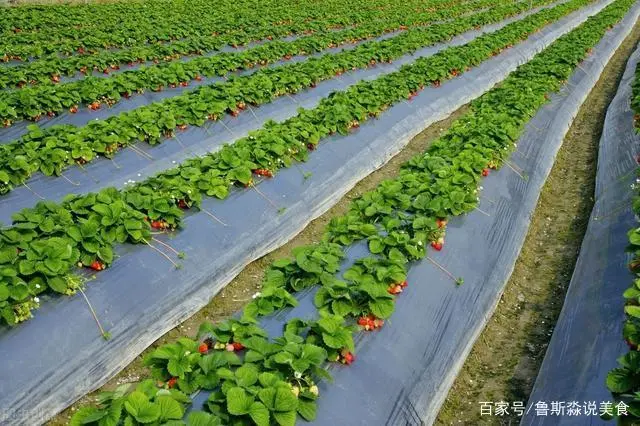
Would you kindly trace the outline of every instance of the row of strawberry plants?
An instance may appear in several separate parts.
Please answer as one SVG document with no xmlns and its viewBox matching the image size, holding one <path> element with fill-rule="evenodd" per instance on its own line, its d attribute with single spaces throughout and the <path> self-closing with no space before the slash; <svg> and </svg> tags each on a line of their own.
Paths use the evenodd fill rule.
<svg viewBox="0 0 640 426">
<path fill-rule="evenodd" d="M 145 364 L 151 368 L 152 377 L 136 386 L 126 385 L 100 395 L 97 406 L 84 406 L 71 419 L 71 425 L 114 425 L 138 422 L 168 422 L 173 425 L 295 425 L 298 415 L 306 420 L 314 420 L 319 389 L 315 381 L 328 377 L 322 366 L 325 361 L 349 364 L 355 361 L 353 334 L 360 330 L 375 330 L 394 312 L 397 297 L 407 285 L 406 276 L 410 262 L 426 257 L 425 245 L 430 241 L 435 250 L 443 249 L 437 239 L 444 236 L 447 217 L 464 214 L 476 208 L 480 180 L 490 168 L 499 167 L 515 148 L 518 137 L 527 122 L 548 101 L 550 93 L 559 91 L 574 70 L 607 31 L 622 18 L 634 2 L 630 0 L 617 0 L 581 26 L 561 38 L 507 78 L 504 83 L 472 103 L 471 109 L 426 151 L 404 164 L 398 177 L 383 181 L 378 187 L 354 200 L 346 214 L 331 221 L 321 243 L 294 249 L 292 258 L 276 260 L 266 271 L 260 296 L 248 305 L 240 319 L 229 319 L 218 324 L 202 323 L 196 340 L 187 337 L 157 347 L 145 357 Z M 314 302 L 319 314 L 315 320 L 292 319 L 285 324 L 283 336 L 270 340 L 257 321 L 258 317 L 297 303 L 292 293 L 313 286 L 319 287 Z M 338 279 L 337 274 L 347 246 L 366 238 L 372 256 L 360 259 Z M 211 391 L 202 411 L 193 410 L 184 422 L 185 407 L 192 402 L 188 395 L 202 389 Z"/>
<path fill-rule="evenodd" d="M 331 78 L 349 69 L 363 68 L 382 61 L 390 61 L 419 48 L 450 37 L 478 24 L 499 21 L 518 12 L 523 4 L 501 7 L 468 19 L 462 23 L 442 24 L 436 33 L 431 29 L 414 29 L 388 40 L 366 43 L 354 49 L 276 68 L 263 69 L 249 76 L 233 78 L 226 82 L 201 87 L 195 91 L 123 113 L 103 121 L 93 121 L 83 127 L 61 125 L 42 130 L 35 126 L 21 139 L 0 146 L 0 194 L 9 192 L 14 186 L 24 183 L 31 175 L 39 170 L 48 175 L 58 174 L 76 162 L 83 164 L 93 160 L 97 154 L 111 157 L 121 148 L 142 140 L 156 145 L 165 137 L 172 137 L 176 129 L 183 129 L 190 125 L 202 126 L 207 120 L 215 120 L 225 113 L 236 115 L 248 104 L 259 105 L 269 102 L 276 97 L 297 92 L 305 87 L 312 87 L 319 81 Z M 467 67 L 475 65 L 517 42 L 524 39 L 548 23 L 556 20 L 586 4 L 592 0 L 575 0 L 534 14 L 492 33 L 484 35 L 462 47 L 449 48 L 426 60 L 431 67 L 426 73 L 434 84 L 466 71 Z M 537 0 L 542 3 L 549 0 Z"/>
<path fill-rule="evenodd" d="M 118 243 L 149 243 L 151 229 L 175 229 L 179 226 L 184 209 L 199 208 L 203 196 L 227 197 L 232 185 L 253 185 L 252 173 L 271 176 L 280 168 L 307 158 L 308 152 L 323 138 L 335 132 L 346 132 L 371 116 L 376 116 L 400 99 L 410 98 L 424 85 L 438 83 L 455 75 L 452 71 L 476 65 L 502 49 L 536 31 L 547 23 L 589 2 L 585 0 L 573 0 L 561 6 L 540 12 L 521 21 L 510 24 L 498 32 L 482 36 L 466 45 L 448 49 L 428 58 L 424 58 L 371 82 L 361 82 L 344 92 L 338 92 L 325 99 L 314 110 L 302 110 L 299 115 L 281 123 L 267 123 L 264 128 L 214 153 L 193 159 L 123 191 L 110 188 L 96 194 L 68 196 L 62 203 L 42 202 L 13 216 L 13 226 L 0 232 L 0 264 L 6 264 L 7 289 L 13 294 L 3 307 L 2 315 L 9 324 L 30 318 L 30 310 L 39 306 L 33 297 L 49 288 L 61 293 L 74 292 L 79 282 L 73 271 L 77 263 L 100 271 L 113 262 L 113 246 Z"/>
<path fill-rule="evenodd" d="M 293 34 L 305 33 L 319 29 L 364 23 L 379 18 L 392 16 L 401 17 L 412 12 L 418 2 L 414 0 L 407 2 L 393 1 L 394 8 L 379 8 L 367 6 L 365 1 L 348 5 L 340 0 L 324 3 L 321 7 L 308 0 L 303 3 L 287 4 L 267 4 L 257 8 L 251 4 L 246 4 L 240 9 L 224 13 L 212 12 L 210 7 L 205 3 L 201 3 L 199 7 L 189 7 L 186 13 L 189 17 L 182 17 L 176 22 L 175 15 L 170 15 L 160 22 L 156 19 L 147 24 L 140 24 L 140 34 L 136 35 L 137 30 L 125 27 L 100 32 L 90 27 L 90 34 L 71 39 L 59 38 L 60 31 L 49 37 L 37 41 L 27 40 L 21 43 L 3 38 L 0 44 L 0 51 L 8 59 L 24 59 L 30 57 L 39 57 L 46 54 L 65 54 L 94 52 L 106 48 L 120 48 L 130 46 L 141 46 L 158 43 L 158 37 L 170 42 L 184 38 L 196 37 L 202 44 L 208 40 L 212 43 L 211 37 L 198 37 L 202 34 L 232 34 L 236 44 L 243 44 L 249 41 L 264 38 L 259 35 L 266 32 L 275 37 Z M 135 20 L 137 14 L 131 14 L 129 19 Z M 157 35 L 154 39 L 149 31 Z"/>
<path fill-rule="evenodd" d="M 623 337 L 630 350 L 618 359 L 619 366 L 608 373 L 606 384 L 609 390 L 618 402 L 623 401 L 627 406 L 628 417 L 623 420 L 634 421 L 640 420 L 640 284 L 640 227 L 628 230 L 628 237 L 629 245 L 626 250 L 632 253 L 633 257 L 628 266 L 634 276 L 634 280 L 630 287 L 622 294 L 625 302 L 624 310 L 626 317 L 623 328 Z M 637 66 L 632 88 L 631 106 L 634 113 L 634 123 L 637 133 L 640 133 L 640 66 Z M 640 167 L 636 172 L 637 178 L 635 183 L 632 187 L 634 191 L 632 206 L 636 219 L 640 219 Z M 640 160 L 639 155 L 636 160 Z"/>
<path fill-rule="evenodd" d="M 0 119 L 6 128 L 13 124 L 13 120 L 30 119 L 37 121 L 45 114 L 52 116 L 68 108 L 75 113 L 81 104 L 96 109 L 104 105 L 112 106 L 123 99 L 146 90 L 161 91 L 166 87 L 187 86 L 192 81 L 200 80 L 204 77 L 224 76 L 230 72 L 265 65 L 300 54 L 309 55 L 346 42 L 352 42 L 359 38 L 368 38 L 385 33 L 388 29 L 384 24 L 367 26 L 360 29 L 305 37 L 292 42 L 273 42 L 241 52 L 227 52 L 199 58 L 186 62 L 174 62 L 122 73 L 110 78 L 91 77 L 78 81 L 54 86 L 48 85 L 6 93 L 0 103 Z M 366 44 L 350 52 L 326 55 L 322 60 L 330 63 L 334 57 L 338 61 L 346 61 L 342 58 L 372 56 L 371 52 L 380 51 L 381 56 L 388 56 L 385 51 L 391 45 L 398 46 L 397 51 L 405 54 L 424 45 L 446 40 L 452 36 L 476 27 L 517 14 L 528 8 L 528 2 L 509 5 L 424 28 L 411 28 L 408 32 L 384 41 Z M 291 68 L 308 68 L 315 65 L 314 61 L 313 65 L 279 68 L 278 73 Z M 368 61 L 359 61 L 358 65 L 350 64 L 347 59 L 345 67 L 363 66 Z M 547 4 L 553 0 L 537 0 L 535 4 Z M 481 0 L 484 6 L 491 4 L 494 0 Z M 399 57 L 395 53 L 391 59 Z"/>
<path fill-rule="evenodd" d="M 336 25 L 342 26 L 364 23 L 369 19 L 377 19 L 411 13 L 420 13 L 429 9 L 440 9 L 452 4 L 459 4 L 462 0 L 433 1 L 419 2 L 415 0 L 408 2 L 400 2 L 396 0 L 386 0 L 377 2 L 362 2 L 348 5 L 341 1 L 333 1 L 319 7 L 312 2 L 281 2 L 260 4 L 256 7 L 255 3 L 237 4 L 227 4 L 212 10 L 203 2 L 190 2 L 186 8 L 178 2 L 171 2 L 171 5 L 183 9 L 182 17 L 167 10 L 167 4 L 145 4 L 141 22 L 140 7 L 133 5 L 127 10 L 119 11 L 108 24 L 104 22 L 90 23 L 76 18 L 69 26 L 61 28 L 56 26 L 35 31 L 26 31 L 16 28 L 4 34 L 2 40 L 5 45 L 19 45 L 54 41 L 59 43 L 66 40 L 83 41 L 87 38 L 94 39 L 83 45 L 86 50 L 92 45 L 100 47 L 106 44 L 112 45 L 111 40 L 116 40 L 115 46 L 128 46 L 144 42 L 148 43 L 163 42 L 193 36 L 203 31 L 210 32 L 212 28 L 219 33 L 226 33 L 240 28 L 263 27 L 296 20 L 307 23 L 312 27 L 321 20 L 330 20 Z M 126 33 L 127 40 L 121 36 Z M 235 13 L 229 13 L 232 7 Z"/>
<path fill-rule="evenodd" d="M 237 45 L 246 40 L 246 34 L 241 32 L 242 40 L 236 33 L 223 36 L 203 35 L 167 45 L 147 45 L 115 52 L 107 51 L 100 54 L 78 56 L 63 58 L 56 55 L 20 66 L 0 68 L 0 88 L 40 84 L 54 84 L 59 81 L 61 75 L 74 76 L 79 72 L 87 74 L 93 71 L 99 71 L 107 74 L 125 64 L 132 66 L 139 62 L 154 61 L 172 62 L 186 55 L 198 54 L 217 49 L 225 45 Z M 453 17 L 495 4 L 495 0 L 473 0 L 475 1 L 456 6 L 446 2 L 442 9 L 400 17 L 392 16 L 364 23 L 355 28 L 350 28 L 337 32 L 328 28 L 313 30 L 317 35 L 313 38 L 307 37 L 297 41 L 295 47 L 290 48 L 291 52 L 319 50 L 323 47 L 342 44 L 349 40 L 358 40 L 383 34 L 382 30 L 390 31 L 407 26 L 423 25 L 447 17 Z M 266 28 L 255 34 L 256 38 L 268 37 L 274 39 L 286 34 L 289 28 Z M 281 43 L 268 43 L 264 48 L 273 44 L 276 50 L 286 50 Z M 247 63 L 255 62 L 248 58 Z M 33 96 L 39 97 L 37 91 Z"/>
</svg>

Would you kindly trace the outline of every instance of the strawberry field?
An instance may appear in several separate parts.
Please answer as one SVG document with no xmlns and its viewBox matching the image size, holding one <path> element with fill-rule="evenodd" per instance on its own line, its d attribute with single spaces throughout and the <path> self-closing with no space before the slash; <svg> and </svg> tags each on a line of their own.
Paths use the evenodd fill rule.
<svg viewBox="0 0 640 426">
<path fill-rule="evenodd" d="M 221 2 L 154 0 L 146 2 L 10 7 L 0 9 L 0 216 L 0 377 L 0 404 L 11 424 L 42 424 L 109 380 L 143 353 L 141 374 L 75 406 L 72 414 L 53 422 L 77 425 L 291 425 L 305 421 L 323 424 L 431 424 L 463 361 L 500 297 L 527 232 L 528 220 L 572 115 L 557 112 L 581 107 L 564 100 L 584 97 L 640 13 L 636 0 L 498 1 L 494 0 L 252 1 Z M 248 289 L 243 308 L 230 318 L 203 321 L 196 331 L 158 339 L 203 308 L 250 263 L 284 245 L 337 203 L 345 208 L 328 218 L 321 232 L 259 270 L 260 285 Z M 344 197 L 351 188 L 397 155 L 423 130 L 467 104 L 466 109 L 424 149 L 401 164 L 397 172 L 354 196 Z"/>
</svg>

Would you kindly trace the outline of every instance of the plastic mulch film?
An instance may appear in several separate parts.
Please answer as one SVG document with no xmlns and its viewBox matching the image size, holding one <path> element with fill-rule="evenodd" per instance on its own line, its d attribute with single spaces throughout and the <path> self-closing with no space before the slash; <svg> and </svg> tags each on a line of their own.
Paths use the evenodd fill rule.
<svg viewBox="0 0 640 426">
<path fill-rule="evenodd" d="M 635 181 L 637 165 L 634 156 L 640 140 L 633 129 L 633 113 L 630 106 L 631 96 L 631 85 L 635 78 L 635 70 L 640 58 L 640 50 L 636 50 L 629 60 L 617 93 L 607 112 L 599 149 L 594 207 L 560 316 L 529 400 L 530 408 L 521 425 L 578 425 L 611 424 L 594 415 L 585 416 L 584 404 L 595 402 L 599 414 L 600 403 L 614 400 L 605 385 L 607 373 L 617 366 L 616 359 L 628 350 L 622 338 L 622 326 L 625 319 L 622 294 L 634 279 L 627 267 L 630 257 L 625 251 L 628 242 L 627 231 L 637 225 L 632 209 L 633 192 L 631 186 Z M 537 415 L 535 407 L 536 402 L 545 403 L 550 407 L 552 402 L 561 402 L 565 407 L 564 415 Z M 580 405 L 581 415 L 569 416 L 567 404 L 575 401 Z"/>
<path fill-rule="evenodd" d="M 410 103 L 399 103 L 376 120 L 366 121 L 356 133 L 322 142 L 306 163 L 280 171 L 275 178 L 259 183 L 260 190 L 286 211 L 281 214 L 253 190 L 235 191 L 224 201 L 205 199 L 202 206 L 229 224 L 225 228 L 201 212 L 185 217 L 185 228 L 171 237 L 171 244 L 187 255 L 178 271 L 147 246 L 118 246 L 118 260 L 89 283 L 85 292 L 112 339 L 104 342 L 82 296 L 41 297 L 41 307 L 32 319 L 14 328 L 3 327 L 0 332 L 0 407 L 11 410 L 9 424 L 35 424 L 50 417 L 86 393 L 98 387 L 123 368 L 156 339 L 201 308 L 248 263 L 282 245 L 339 200 L 355 183 L 385 163 L 426 126 L 447 116 L 457 108 L 482 94 L 549 44 L 609 4 L 610 0 L 590 5 L 549 26 L 526 41 L 437 88 L 427 88 Z M 371 367 L 386 355 L 401 371 L 367 368 L 366 354 L 360 365 L 337 376 L 338 385 L 327 391 L 321 402 L 323 408 L 318 422 L 334 422 L 336 414 L 370 423 L 389 417 L 391 422 L 406 422 L 409 400 L 422 418 L 432 418 L 466 350 L 458 338 L 480 328 L 482 322 L 469 313 L 486 316 L 511 268 L 502 268 L 502 258 L 482 258 L 465 254 L 453 257 L 457 247 L 467 249 L 468 241 L 477 241 L 479 232 L 491 247 L 491 256 L 508 255 L 515 257 L 519 247 L 509 230 L 519 224 L 523 237 L 529 220 L 508 206 L 523 208 L 526 204 L 496 195 L 490 218 L 473 214 L 449 225 L 447 254 L 438 259 L 464 275 L 469 269 L 469 283 L 458 290 L 426 265 L 415 266 L 410 278 L 417 282 L 427 273 L 424 285 L 415 285 L 429 296 L 411 298 L 407 312 L 397 312 L 398 322 L 412 327 L 391 327 L 377 338 L 366 341 L 362 353 L 370 352 Z M 389 341 L 383 340 L 386 333 L 393 333 L 392 340 L 414 340 L 402 352 L 422 347 L 417 353 L 424 357 L 409 361 L 390 352 Z M 512 197 L 528 195 L 535 205 L 537 179 L 513 181 L 513 176 L 505 181 L 512 186 L 498 191 L 515 191 Z M 377 384 L 387 393 L 357 407 L 349 405 L 343 391 L 354 395 Z M 314 92 L 301 93 L 294 106 L 307 105 Z M 182 153 L 161 156 L 165 168 Z M 407 320 L 406 315 L 413 312 L 426 317 L 424 321 Z M 468 225 L 479 220 L 478 229 L 469 233 Z M 497 178 L 489 177 L 487 186 L 498 183 Z M 171 149 L 172 144 L 164 143 L 158 150 Z M 447 347 L 455 356 L 440 354 Z M 199 153 L 212 149 L 205 143 Z M 358 74 L 361 79 L 375 75 Z M 238 135 L 244 130 L 231 128 Z M 494 288 L 485 283 L 496 281 Z M 558 115 L 552 112 L 547 121 Z M 459 304 L 465 300 L 473 306 Z M 127 163 L 120 155 L 120 164 Z M 163 167 L 151 165 L 156 171 Z"/>
</svg>

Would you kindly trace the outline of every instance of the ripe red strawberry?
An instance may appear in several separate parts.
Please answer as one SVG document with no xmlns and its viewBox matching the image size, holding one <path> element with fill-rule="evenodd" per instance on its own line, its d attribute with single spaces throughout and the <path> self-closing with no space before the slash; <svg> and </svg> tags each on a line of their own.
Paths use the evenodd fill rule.
<svg viewBox="0 0 640 426">
<path fill-rule="evenodd" d="M 189 207 L 185 201 L 186 200 L 180 199 L 177 204 L 179 208 L 184 209 L 188 209 Z"/>
<path fill-rule="evenodd" d="M 100 271 L 104 269 L 104 264 L 103 264 L 98 260 L 94 260 L 89 267 L 91 267 L 89 268 L 96 271 Z"/>
<path fill-rule="evenodd" d="M 355 357 L 351 352 L 343 350 L 342 353 L 342 358 L 341 362 L 342 362 L 347 365 L 349 365 L 355 361 Z"/>
<path fill-rule="evenodd" d="M 406 280 L 404 281 L 400 284 L 402 288 L 404 288 L 408 286 L 408 282 Z"/>
<path fill-rule="evenodd" d="M 358 325 L 362 326 L 366 326 L 368 323 L 368 318 L 366 317 L 360 317 L 358 320 Z"/>
<path fill-rule="evenodd" d="M 396 295 L 402 292 L 402 286 L 398 284 L 391 284 L 388 289 L 387 292 L 393 295 Z"/>
<path fill-rule="evenodd" d="M 155 229 L 164 229 L 168 227 L 168 226 L 164 221 L 160 220 L 156 220 L 151 222 L 151 227 Z"/>
<path fill-rule="evenodd" d="M 198 348 L 199 353 L 204 354 L 205 354 L 208 352 L 209 348 L 207 344 L 205 343 L 201 343 Z"/>
<path fill-rule="evenodd" d="M 47 116 L 51 118 L 54 117 L 55 117 L 55 112 L 51 111 L 49 111 L 48 113 L 47 111 Z"/>
<path fill-rule="evenodd" d="M 172 377 L 167 383 L 168 388 L 172 388 L 176 385 L 178 378 L 176 377 Z"/>
<path fill-rule="evenodd" d="M 482 176 L 485 177 L 489 175 L 489 170 L 488 168 L 484 168 L 482 171 Z"/>
<path fill-rule="evenodd" d="M 100 109 L 100 102 L 98 101 L 94 101 L 89 105 L 89 109 L 94 110 L 94 111 Z"/>
<path fill-rule="evenodd" d="M 443 244 L 439 242 L 431 242 L 431 246 L 436 250 L 438 251 L 442 250 Z"/>
<path fill-rule="evenodd" d="M 73 106 L 69 109 L 69 112 L 73 114 L 77 113 L 78 109 L 79 108 L 75 105 Z"/>
<path fill-rule="evenodd" d="M 234 342 L 232 344 L 235 352 L 236 351 L 240 351 L 244 349 L 244 346 L 239 342 Z"/>
<path fill-rule="evenodd" d="M 273 177 L 273 173 L 271 170 L 267 169 L 257 169 L 253 170 L 254 173 L 260 176 L 268 177 L 269 178 Z"/>
</svg>

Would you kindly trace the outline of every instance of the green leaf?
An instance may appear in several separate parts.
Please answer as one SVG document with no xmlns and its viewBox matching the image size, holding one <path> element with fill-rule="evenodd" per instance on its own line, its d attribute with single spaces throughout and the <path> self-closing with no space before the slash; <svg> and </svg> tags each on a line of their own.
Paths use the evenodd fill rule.
<svg viewBox="0 0 640 426">
<path fill-rule="evenodd" d="M 238 385 L 245 387 L 253 386 L 258 380 L 259 372 L 257 367 L 253 364 L 248 363 L 238 368 L 235 373 L 237 379 Z"/>
<path fill-rule="evenodd" d="M 624 307 L 624 309 L 625 313 L 631 316 L 636 318 L 640 318 L 640 306 L 630 305 Z"/>
<path fill-rule="evenodd" d="M 135 418 L 135 420 L 141 423 L 151 423 L 157 421 L 160 416 L 160 410 L 158 406 L 150 402 L 145 394 L 139 391 L 133 391 L 127 398 L 124 404 L 126 411 Z"/>
<path fill-rule="evenodd" d="M 254 402 L 251 406 L 249 410 L 249 414 L 251 418 L 256 424 L 258 426 L 270 426 L 269 417 L 269 411 L 262 403 L 258 402 Z"/>
<path fill-rule="evenodd" d="M 0 284 L 0 302 L 7 300 L 10 296 L 10 292 L 9 289 L 6 284 Z"/>
<path fill-rule="evenodd" d="M 227 393 L 227 409 L 230 414 L 238 416 L 249 414 L 250 411 L 254 402 L 254 398 L 247 394 L 245 390 L 239 387 L 235 387 L 230 389 Z"/>
<path fill-rule="evenodd" d="M 607 376 L 606 380 L 606 384 L 609 390 L 614 393 L 620 393 L 629 391 L 636 384 L 637 380 L 634 381 L 628 370 L 623 368 L 617 368 L 610 371 Z"/>
<path fill-rule="evenodd" d="M 28 297 L 29 295 L 28 287 L 26 285 L 22 284 L 18 284 L 18 285 L 11 286 L 9 289 L 10 295 L 11 298 L 17 301 L 22 301 Z"/>
<path fill-rule="evenodd" d="M 281 412 L 291 411 L 295 411 L 298 405 L 298 400 L 291 390 L 286 386 L 281 386 L 276 389 L 274 400 L 274 410 Z"/>
<path fill-rule="evenodd" d="M 87 406 L 83 406 L 73 415 L 69 423 L 69 426 L 81 426 L 95 422 L 105 415 L 107 413 L 95 407 Z M 97 420 L 92 420 L 96 415 L 99 416 Z"/>
<path fill-rule="evenodd" d="M 308 421 L 312 421 L 316 419 L 317 413 L 317 405 L 315 401 L 310 401 L 303 399 L 299 400 L 297 411 L 304 420 Z"/>
<path fill-rule="evenodd" d="M 47 284 L 50 288 L 59 293 L 65 293 L 67 289 L 68 288 L 67 283 L 64 279 L 58 276 L 53 276 L 55 277 L 47 277 Z"/>
<path fill-rule="evenodd" d="M 155 401 L 159 407 L 160 415 L 160 421 L 166 421 L 172 419 L 180 419 L 184 416 L 184 411 L 181 405 L 170 396 L 158 396 Z"/>
<path fill-rule="evenodd" d="M 223 426 L 219 418 L 208 413 L 201 411 L 196 411 L 190 413 L 187 419 L 187 426 Z"/>
<path fill-rule="evenodd" d="M 281 426 L 295 426 L 297 416 L 296 411 L 288 411 L 286 412 L 274 412 L 273 414 L 275 421 Z"/>
<path fill-rule="evenodd" d="M 395 306 L 393 299 L 377 299 L 374 301 L 369 303 L 369 308 L 374 315 L 379 318 L 386 319 L 390 317 L 393 314 Z"/>
<path fill-rule="evenodd" d="M 374 254 L 378 254 L 383 252 L 385 246 L 380 240 L 374 239 L 376 240 L 370 240 L 369 243 L 369 251 Z"/>
</svg>

